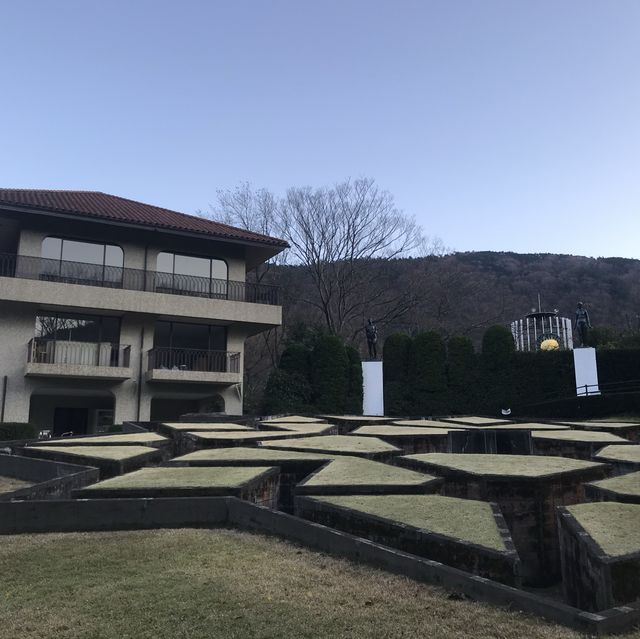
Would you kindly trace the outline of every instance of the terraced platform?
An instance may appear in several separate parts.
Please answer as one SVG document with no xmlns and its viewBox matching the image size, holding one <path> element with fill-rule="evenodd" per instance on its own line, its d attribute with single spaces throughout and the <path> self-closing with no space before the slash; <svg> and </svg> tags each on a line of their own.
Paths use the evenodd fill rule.
<svg viewBox="0 0 640 639">
<path fill-rule="evenodd" d="M 636 504 L 640 504 L 640 470 L 599 481 L 586 484 L 585 488 L 587 498 L 592 501 L 612 501 Z M 640 528 L 640 520 L 638 520 L 637 527 Z"/>
<path fill-rule="evenodd" d="M 260 446 L 284 450 L 305 451 L 334 455 L 351 455 L 380 460 L 387 460 L 401 453 L 401 450 L 377 438 L 348 435 L 335 435 L 331 436 L 307 437 L 296 439 L 282 439 L 275 441 L 268 441 L 260 442 Z"/>
</svg>

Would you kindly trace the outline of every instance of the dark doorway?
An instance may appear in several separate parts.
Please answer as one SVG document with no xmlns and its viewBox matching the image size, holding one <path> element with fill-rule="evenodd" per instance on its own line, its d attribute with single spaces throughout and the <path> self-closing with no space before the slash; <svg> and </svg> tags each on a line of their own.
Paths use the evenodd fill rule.
<svg viewBox="0 0 640 639">
<path fill-rule="evenodd" d="M 56 407 L 54 411 L 53 432 L 53 436 L 60 436 L 66 433 L 73 433 L 73 435 L 82 435 L 87 433 L 88 427 L 88 408 L 70 407 Z"/>
</svg>

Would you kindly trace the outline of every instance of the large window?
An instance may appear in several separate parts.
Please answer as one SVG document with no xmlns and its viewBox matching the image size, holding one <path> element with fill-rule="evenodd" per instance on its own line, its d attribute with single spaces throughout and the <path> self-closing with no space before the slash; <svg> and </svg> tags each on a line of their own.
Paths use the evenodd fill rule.
<svg viewBox="0 0 640 639">
<path fill-rule="evenodd" d="M 224 260 L 163 252 L 158 255 L 157 262 L 156 290 L 179 294 L 183 293 L 214 297 L 227 298 L 227 288 L 228 268 Z"/>
<path fill-rule="evenodd" d="M 122 281 L 124 257 L 122 249 L 118 246 L 109 244 L 72 240 L 55 237 L 48 237 L 43 240 L 41 252 L 43 260 L 41 271 L 42 276 L 77 283 L 94 283 L 109 284 L 115 286 L 120 285 Z"/>
<path fill-rule="evenodd" d="M 50 340 L 77 342 L 107 343 L 118 344 L 120 335 L 120 318 L 113 317 L 72 314 L 42 313 L 36 317 L 35 338 Z"/>
</svg>

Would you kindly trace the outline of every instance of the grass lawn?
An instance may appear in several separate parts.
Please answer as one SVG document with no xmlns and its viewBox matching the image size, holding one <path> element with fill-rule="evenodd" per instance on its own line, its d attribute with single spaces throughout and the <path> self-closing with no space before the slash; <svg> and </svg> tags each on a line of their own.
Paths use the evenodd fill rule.
<svg viewBox="0 0 640 639">
<path fill-rule="evenodd" d="M 263 444 L 266 447 L 296 450 L 306 450 L 323 453 L 349 454 L 368 453 L 393 453 L 398 452 L 397 448 L 374 437 L 368 437 L 348 435 L 330 435 L 295 439 L 284 439 Z"/>
<path fill-rule="evenodd" d="M 13 477 L 0 475 L 0 493 L 12 492 L 16 490 L 26 488 L 34 485 L 35 482 L 18 479 Z"/>
<path fill-rule="evenodd" d="M 640 471 L 638 471 L 590 483 L 589 485 L 595 486 L 621 495 L 636 496 L 640 496 Z M 635 526 L 640 530 L 640 513 Z"/>
<path fill-rule="evenodd" d="M 220 461 L 240 461 L 263 462 L 267 465 L 277 465 L 276 462 L 289 461 L 320 461 L 334 459 L 332 455 L 272 449 L 261 447 L 257 448 L 233 447 L 231 448 L 205 449 L 198 450 L 173 459 L 173 461 L 185 462 Z"/>
<path fill-rule="evenodd" d="M 414 426 L 386 425 L 372 425 L 362 426 L 352 431 L 352 435 L 373 436 L 377 436 L 381 437 L 388 436 L 394 436 L 411 437 L 416 436 L 423 437 L 431 435 L 440 436 L 447 436 L 448 432 L 453 431 L 457 432 L 461 430 L 457 428 L 451 428 L 444 424 L 442 428 L 438 428 Z"/>
<path fill-rule="evenodd" d="M 361 485 L 380 485 L 413 486 L 426 484 L 434 480 L 434 476 L 417 472 L 378 462 L 355 457 L 342 456 L 344 457 L 335 459 L 326 467 L 318 471 L 310 478 L 304 482 L 304 486 L 338 486 Z"/>
<path fill-rule="evenodd" d="M 264 423 L 326 423 L 326 419 L 294 415 L 281 417 L 264 420 L 260 420 Z"/>
<path fill-rule="evenodd" d="M 245 440 L 249 442 L 254 441 L 259 441 L 265 439 L 292 438 L 290 437 L 304 436 L 304 433 L 300 434 L 297 432 L 281 431 L 250 430 L 246 431 L 227 432 L 223 431 L 188 431 L 189 434 L 204 441 L 240 441 Z"/>
<path fill-rule="evenodd" d="M 486 454 L 462 454 L 440 453 L 406 455 L 406 458 L 429 464 L 434 464 L 447 468 L 455 469 L 477 475 L 524 477 L 541 477 L 592 468 L 603 464 L 554 456 Z"/>
<path fill-rule="evenodd" d="M 120 446 L 30 446 L 31 449 L 48 451 L 59 453 L 70 456 L 92 457 L 98 459 L 117 461 L 126 460 L 145 455 L 150 456 L 157 454 L 155 450 L 147 446 L 122 445 Z"/>
<path fill-rule="evenodd" d="M 547 430 L 541 431 L 537 430 L 532 432 L 532 438 L 537 439 L 547 439 L 561 441 L 570 441 L 590 443 L 603 443 L 601 444 L 613 443 L 622 444 L 629 441 L 614 434 L 599 431 L 575 430 Z"/>
<path fill-rule="evenodd" d="M 165 437 L 153 432 L 146 432 L 142 433 L 130 433 L 89 437 L 58 439 L 54 439 L 38 442 L 38 446 L 67 446 L 90 445 L 133 445 L 138 444 L 149 445 L 163 443 L 170 441 Z"/>
<path fill-rule="evenodd" d="M 640 551 L 640 528 L 637 524 L 640 520 L 640 505 L 611 502 L 597 502 L 570 506 L 566 508 L 591 536 L 608 556 L 619 556 Z"/>
<path fill-rule="evenodd" d="M 174 431 L 243 431 L 252 430 L 249 426 L 232 423 L 203 423 L 165 422 L 163 425 Z"/>
<path fill-rule="evenodd" d="M 399 426 L 416 427 L 439 428 L 443 428 L 453 430 L 465 430 L 464 426 L 451 424 L 451 423 L 433 420 L 423 419 L 417 419 L 415 420 L 397 420 L 392 422 L 393 425 Z"/>
<path fill-rule="evenodd" d="M 575 632 L 514 612 L 448 597 L 446 592 L 407 579 L 319 554 L 270 538 L 227 530 L 156 531 L 5 536 L 0 545 L 1 584 L 0 589 L 0 639 L 274 639 L 278 638 L 407 639 L 580 639 Z M 640 632 L 624 635 L 625 639 L 640 639 Z"/>
<path fill-rule="evenodd" d="M 490 505 L 486 502 L 433 495 L 349 495 L 347 496 L 324 496 L 312 497 L 318 501 L 353 509 L 363 513 L 372 515 L 468 542 L 499 551 L 506 551 L 505 546 L 499 531 Z"/>
<path fill-rule="evenodd" d="M 605 447 L 599 451 L 595 458 L 605 460 L 611 460 L 625 462 L 640 463 L 640 445 L 628 445 L 610 445 Z"/>
<path fill-rule="evenodd" d="M 89 486 L 84 490 L 123 489 L 161 489 L 182 488 L 186 489 L 195 488 L 223 488 L 240 486 L 253 479 L 269 469 L 269 467 L 158 467 L 143 469 L 108 479 Z"/>
</svg>

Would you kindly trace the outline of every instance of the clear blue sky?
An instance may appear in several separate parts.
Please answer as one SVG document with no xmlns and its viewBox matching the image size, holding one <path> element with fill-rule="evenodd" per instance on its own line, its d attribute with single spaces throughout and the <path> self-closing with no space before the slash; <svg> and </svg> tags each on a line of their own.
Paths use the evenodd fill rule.
<svg viewBox="0 0 640 639">
<path fill-rule="evenodd" d="M 280 192 L 292 185 L 324 185 L 349 177 L 371 176 L 395 195 L 398 205 L 419 220 L 427 231 L 457 250 L 507 250 L 640 258 L 640 0 L 325 0 L 321 1 L 105 0 L 0 0 L 0 186 L 100 190 L 188 212 L 209 208 L 218 190 L 246 181 Z"/>
</svg>

